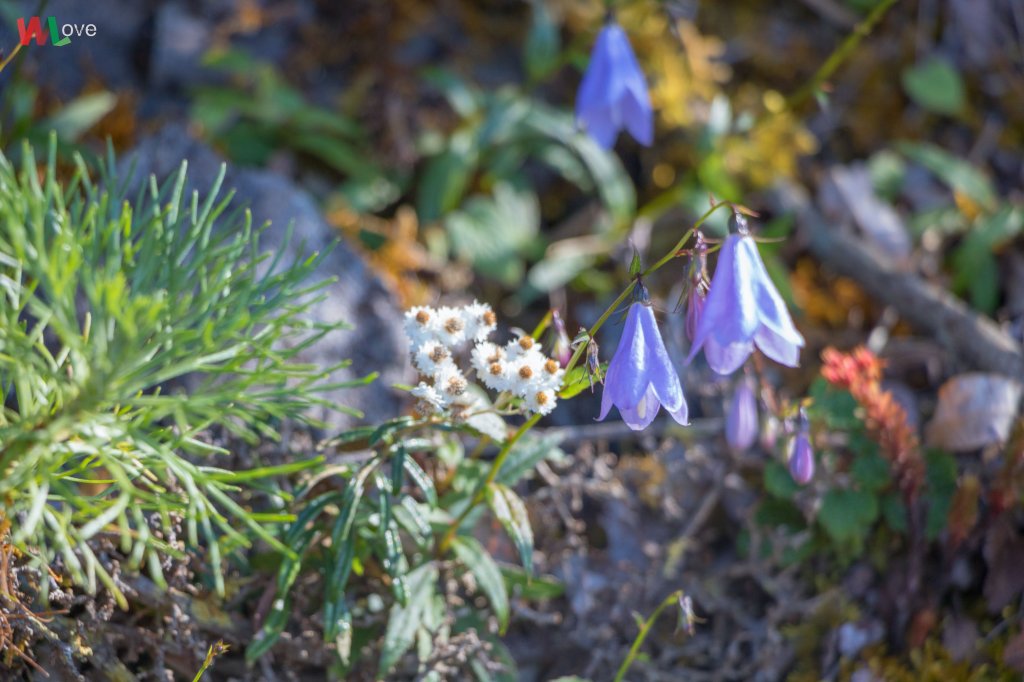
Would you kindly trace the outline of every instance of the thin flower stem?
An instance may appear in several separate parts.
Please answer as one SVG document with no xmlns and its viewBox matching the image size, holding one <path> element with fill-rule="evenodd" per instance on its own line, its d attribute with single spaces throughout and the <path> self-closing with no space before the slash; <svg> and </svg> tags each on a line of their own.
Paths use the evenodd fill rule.
<svg viewBox="0 0 1024 682">
<path fill-rule="evenodd" d="M 479 441 L 477 445 L 474 449 L 469 456 L 469 460 L 476 460 L 484 450 L 491 442 L 491 438 L 485 434 Z"/>
<path fill-rule="evenodd" d="M 608 318 L 628 296 L 634 290 L 637 280 L 633 280 L 619 296 L 605 311 L 590 330 L 588 330 L 588 336 L 592 338 Z M 565 369 L 565 376 L 568 377 L 569 373 L 576 365 L 580 357 L 586 350 L 586 344 L 581 344 L 576 349 L 568 364 Z"/>
<path fill-rule="evenodd" d="M 531 428 L 539 421 L 542 415 L 539 413 L 535 413 L 521 425 L 517 431 L 507 440 L 493 462 L 486 478 L 478 488 L 470 502 L 453 522 L 449 525 L 438 547 L 438 554 L 443 556 L 449 547 L 458 529 L 475 507 L 485 499 L 487 490 L 496 478 L 503 464 L 515 443 Z"/>
<path fill-rule="evenodd" d="M 716 204 L 706 211 L 682 237 L 669 252 L 653 265 L 649 267 L 641 273 L 641 277 L 645 277 L 656 271 L 672 260 L 685 245 L 699 227 L 716 211 L 721 207 L 728 205 L 724 202 Z M 590 330 L 588 330 L 588 334 L 592 339 L 610 316 L 629 295 L 637 285 L 634 279 L 619 296 L 604 312 Z M 575 351 L 565 369 L 566 378 L 576 365 L 586 349 L 586 344 L 581 344 Z"/>
<path fill-rule="evenodd" d="M 488 487 L 494 482 L 501 467 L 515 443 L 541 419 L 540 413 L 532 416 L 520 426 L 518 430 L 505 443 L 493 462 L 486 478 L 477 490 L 470 502 L 452 523 L 448 527 L 438 546 L 438 554 L 443 556 L 448 549 L 458 529 L 469 515 L 485 498 Z M 719 208 L 728 205 L 724 202 L 716 204 L 703 214 L 666 255 L 642 273 L 641 277 L 649 275 L 663 266 L 674 258 L 701 225 Z M 637 280 L 633 279 L 622 292 L 604 312 L 590 329 L 588 333 L 591 338 L 596 334 L 607 320 L 627 298 L 635 288 Z M 576 349 L 565 370 L 565 376 L 575 367 L 586 348 L 586 344 L 582 344 Z"/>
<path fill-rule="evenodd" d="M 648 619 L 644 622 L 625 659 L 618 670 L 613 682 L 621 682 L 624 678 L 625 674 L 636 658 L 639 652 L 641 646 L 645 640 L 650 630 L 663 610 L 678 601 L 682 597 L 683 591 L 679 590 L 669 595 L 655 610 Z"/>
<path fill-rule="evenodd" d="M 1 73 L 20 51 L 22 47 L 22 43 L 18 43 L 13 49 L 9 55 L 0 62 L 0 71 Z"/>
<path fill-rule="evenodd" d="M 531 337 L 536 340 L 548 327 L 552 321 L 552 311 L 550 308 L 545 315 L 531 333 Z"/>
</svg>

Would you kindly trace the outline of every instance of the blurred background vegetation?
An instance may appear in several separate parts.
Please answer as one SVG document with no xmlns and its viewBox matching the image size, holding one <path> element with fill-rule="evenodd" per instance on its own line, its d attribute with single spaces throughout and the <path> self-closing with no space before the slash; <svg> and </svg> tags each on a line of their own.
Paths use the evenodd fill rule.
<svg viewBox="0 0 1024 682">
<path fill-rule="evenodd" d="M 1018 680 L 1024 667 L 1021 476 L 1024 456 L 1019 365 L 980 364 L 960 351 L 977 331 L 968 327 L 937 333 L 913 324 L 900 290 L 889 296 L 844 267 L 841 247 L 816 246 L 816 229 L 842 232 L 976 320 L 1019 356 L 1024 330 L 1024 7 L 1016 0 L 619 1 L 612 3 L 649 79 L 657 133 L 651 149 L 625 138 L 605 152 L 577 129 L 571 113 L 579 80 L 607 7 L 599 0 L 282 0 L 56 2 L 0 5 L 0 47 L 7 58 L 16 44 L 15 18 L 40 13 L 98 25 L 98 36 L 60 49 L 32 44 L 14 56 L 0 75 L 0 149 L 18 161 L 24 140 L 42 146 L 54 130 L 69 170 L 73 151 L 95 163 L 107 143 L 126 154 L 169 126 L 209 146 L 236 167 L 266 169 L 307 191 L 336 235 L 361 254 L 398 308 L 472 296 L 492 304 L 508 325 L 531 330 L 551 307 L 560 310 L 570 332 L 591 324 L 623 287 L 633 246 L 652 261 L 666 251 L 715 198 L 754 209 L 766 264 L 809 341 L 799 372 L 757 367 L 762 404 L 778 416 L 808 394 L 821 465 L 817 482 L 804 490 L 791 482 L 780 459 L 778 422 L 765 417 L 757 454 L 730 455 L 714 425 L 730 389 L 698 368 L 684 377 L 695 418 L 708 421 L 688 437 L 665 428 L 639 441 L 619 434 L 569 436 L 574 457 L 527 481 L 541 572 L 559 580 L 520 585 L 506 645 L 528 680 L 577 673 L 604 680 L 636 634 L 630 611 L 648 611 L 679 585 L 693 595 L 705 622 L 691 639 L 665 625 L 634 679 Z M 863 344 L 888 363 L 883 383 L 822 377 L 821 350 Z M 672 345 L 683 346 L 682 317 L 672 314 L 686 272 L 683 259 L 649 281 Z M 549 428 L 590 425 L 597 403 L 584 397 L 552 415 Z M 912 464 L 886 450 L 886 436 L 905 419 L 914 435 Z M 225 607 L 257 622 L 259 590 Z M 310 669 L 327 670 L 331 655 L 295 635 L 312 653 Z M 725 211 L 706 224 L 711 238 L 725 235 Z M 237 579 L 271 581 L 275 568 L 263 566 Z M 904 416 L 891 419 L 878 394 L 902 407 Z M 591 661 L 568 667 L 558 652 Z M 601 340 L 609 355 L 616 330 Z M 544 640 L 568 631 L 559 647 Z M 920 477 L 908 496 L 907 476 Z"/>
</svg>

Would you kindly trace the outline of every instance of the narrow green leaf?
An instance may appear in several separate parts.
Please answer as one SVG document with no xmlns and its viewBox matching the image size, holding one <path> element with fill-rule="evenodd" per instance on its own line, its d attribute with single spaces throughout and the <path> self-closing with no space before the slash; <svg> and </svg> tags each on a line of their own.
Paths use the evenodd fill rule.
<svg viewBox="0 0 1024 682">
<path fill-rule="evenodd" d="M 500 483 L 492 483 L 487 489 L 487 500 L 490 508 L 509 535 L 517 549 L 524 567 L 528 574 L 532 572 L 533 533 L 526 508 L 521 499 L 508 487 Z"/>
<path fill-rule="evenodd" d="M 476 539 L 468 536 L 456 536 L 452 542 L 452 549 L 457 557 L 473 575 L 479 587 L 487 597 L 495 614 L 498 618 L 500 631 L 503 635 L 508 624 L 510 608 L 507 589 L 501 572 L 493 559 Z"/>
<path fill-rule="evenodd" d="M 410 598 L 406 605 L 395 604 L 392 608 L 382 645 L 382 649 L 378 672 L 380 678 L 385 679 L 402 656 L 408 651 L 415 641 L 416 633 L 423 622 L 429 604 L 436 593 L 438 574 L 436 565 L 431 561 L 416 568 L 407 575 L 408 590 Z"/>
</svg>

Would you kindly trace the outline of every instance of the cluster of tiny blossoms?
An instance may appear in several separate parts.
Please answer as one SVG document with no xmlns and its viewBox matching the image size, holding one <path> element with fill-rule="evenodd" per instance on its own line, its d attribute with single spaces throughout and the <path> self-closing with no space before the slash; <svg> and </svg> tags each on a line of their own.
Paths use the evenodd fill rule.
<svg viewBox="0 0 1024 682">
<path fill-rule="evenodd" d="M 496 329 L 496 316 L 490 306 L 475 301 L 468 306 L 434 308 L 423 306 L 411 308 L 405 315 L 405 330 L 411 344 L 411 358 L 422 379 L 411 393 L 419 400 L 415 409 L 422 414 L 446 413 L 456 418 L 466 417 L 481 401 L 477 394 L 470 390 L 470 382 L 465 371 L 457 364 L 456 358 L 463 349 L 471 346 L 469 367 L 475 372 L 477 380 L 491 390 L 521 398 L 523 412 L 547 414 L 554 409 L 564 373 L 558 362 L 544 355 L 536 341 L 531 336 L 522 336 L 501 346 L 486 340 Z"/>
</svg>

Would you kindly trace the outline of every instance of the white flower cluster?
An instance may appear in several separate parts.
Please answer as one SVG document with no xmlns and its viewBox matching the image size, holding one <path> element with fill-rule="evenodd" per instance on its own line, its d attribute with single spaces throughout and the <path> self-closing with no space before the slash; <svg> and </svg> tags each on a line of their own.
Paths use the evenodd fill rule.
<svg viewBox="0 0 1024 682">
<path fill-rule="evenodd" d="M 522 399 L 524 412 L 546 414 L 554 410 L 564 371 L 557 362 L 545 356 L 533 338 L 525 335 L 500 346 L 486 340 L 496 329 L 496 315 L 489 306 L 474 301 L 471 305 L 459 308 L 448 307 L 434 308 L 422 306 L 410 309 L 405 316 L 405 330 L 410 342 L 413 363 L 424 378 L 411 392 L 418 399 L 417 410 L 426 414 L 448 411 L 457 416 L 465 413 L 480 400 L 469 389 L 470 385 L 465 374 L 456 363 L 455 356 L 464 347 L 471 345 L 470 364 L 480 382 L 494 391 L 510 393 Z"/>
</svg>

